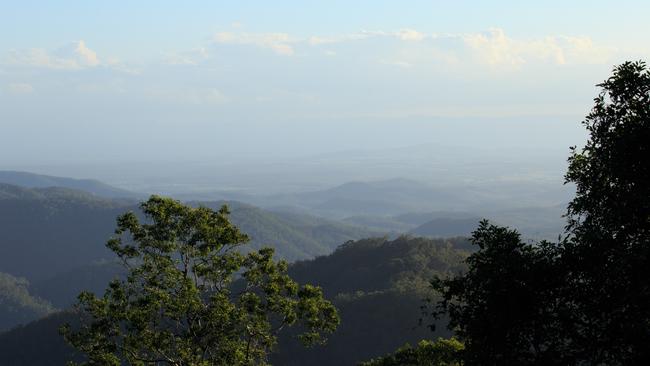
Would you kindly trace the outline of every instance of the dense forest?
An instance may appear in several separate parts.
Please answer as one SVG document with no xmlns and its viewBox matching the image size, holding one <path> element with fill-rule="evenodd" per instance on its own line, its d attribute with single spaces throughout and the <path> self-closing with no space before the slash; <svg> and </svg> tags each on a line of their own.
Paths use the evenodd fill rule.
<svg viewBox="0 0 650 366">
<path fill-rule="evenodd" d="M 380 238 L 346 242 L 332 254 L 311 260 L 297 262 L 289 267 L 289 275 L 300 283 L 310 283 L 321 286 L 326 297 L 331 299 L 340 312 L 341 322 L 340 328 L 330 336 L 326 345 L 304 349 L 291 333 L 280 335 L 278 351 L 271 355 L 272 363 L 292 365 L 312 364 L 317 365 L 328 365 L 333 360 L 338 360 L 343 364 L 354 364 L 391 351 L 407 342 L 415 343 L 432 335 L 428 328 L 420 323 L 423 300 L 434 295 L 431 291 L 429 281 L 433 276 L 459 272 L 464 266 L 462 261 L 468 255 L 469 241 L 463 238 L 435 239 L 400 237 L 394 240 Z M 56 313 L 43 319 L 12 330 L 0 336 L 0 352 L 3 356 L 0 365 L 38 365 L 61 364 L 75 352 L 64 343 L 58 333 L 58 327 L 74 319 L 74 313 Z M 449 335 L 442 325 L 438 334 L 445 337 Z"/>
</svg>

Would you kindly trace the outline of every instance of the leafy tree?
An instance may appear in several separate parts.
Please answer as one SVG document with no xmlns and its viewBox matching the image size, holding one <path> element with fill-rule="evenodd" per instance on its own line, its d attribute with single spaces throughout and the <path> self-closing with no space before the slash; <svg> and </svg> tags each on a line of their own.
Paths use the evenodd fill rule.
<svg viewBox="0 0 650 366">
<path fill-rule="evenodd" d="M 449 329 L 453 330 L 465 345 L 464 360 L 473 365 L 497 365 L 556 364 L 561 357 L 565 343 L 560 331 L 562 309 L 560 303 L 556 301 L 562 278 L 558 273 L 558 249 L 549 243 L 543 242 L 536 246 L 522 242 L 519 233 L 514 230 L 492 225 L 484 220 L 473 234 L 472 241 L 480 249 L 465 260 L 469 268 L 466 273 L 450 278 L 436 277 L 432 283 L 433 288 L 443 296 L 433 309 L 433 317 L 440 319 L 445 315 L 449 315 Z"/>
<path fill-rule="evenodd" d="M 448 339 L 440 338 L 436 341 L 421 340 L 415 348 L 407 345 L 399 349 L 393 354 L 366 362 L 360 364 L 360 366 L 460 366 L 462 363 L 460 355 L 464 348 L 463 344 L 454 338 Z"/>
<path fill-rule="evenodd" d="M 590 135 L 587 144 L 580 150 L 574 148 L 570 157 L 566 180 L 576 185 L 576 195 L 568 208 L 569 220 L 568 231 L 570 235 L 566 242 L 565 267 L 570 270 L 569 285 L 575 310 L 575 346 L 583 358 L 594 364 L 640 364 L 650 359 L 650 115 L 650 71 L 643 62 L 627 62 L 615 68 L 612 76 L 599 85 L 601 92 L 594 100 L 595 104 L 584 123 Z"/>
<path fill-rule="evenodd" d="M 644 62 L 627 62 L 615 68 L 612 77 L 597 86 L 602 89 L 591 112 L 583 122 L 591 136 L 583 149 L 572 149 L 566 181 L 576 185 L 576 196 L 568 206 L 567 236 L 558 244 L 543 242 L 536 245 L 523 243 L 516 231 L 490 225 L 484 221 L 473 235 L 473 241 L 480 249 L 468 258 L 468 272 L 453 278 L 435 280 L 432 285 L 443 296 L 432 315 L 439 317 L 449 315 L 449 327 L 454 330 L 466 347 L 464 358 L 469 364 L 485 365 L 508 364 L 638 365 L 647 363 L 650 355 L 650 204 L 650 73 Z"/>
<path fill-rule="evenodd" d="M 248 240 L 228 219 L 229 212 L 225 206 L 216 212 L 205 207 L 193 208 L 167 198 L 154 196 L 140 205 L 148 222 L 143 224 L 133 212 L 118 217 L 116 235 L 106 244 L 122 261 L 128 270 L 127 279 L 112 281 L 102 298 L 87 292 L 80 294 L 78 306 L 83 324 L 77 329 L 67 325 L 61 329 L 67 341 L 87 356 L 86 365 L 121 365 L 125 362 L 132 365 L 238 365 L 265 364 L 268 353 L 276 342 L 276 332 L 286 326 L 301 324 L 300 339 L 308 345 L 323 342 L 323 334 L 334 331 L 339 321 L 337 310 L 330 302 L 324 299 L 320 288 L 309 285 L 300 286 L 287 275 L 287 262 L 273 260 L 273 249 L 267 248 L 243 254 L 236 249 Z"/>
</svg>

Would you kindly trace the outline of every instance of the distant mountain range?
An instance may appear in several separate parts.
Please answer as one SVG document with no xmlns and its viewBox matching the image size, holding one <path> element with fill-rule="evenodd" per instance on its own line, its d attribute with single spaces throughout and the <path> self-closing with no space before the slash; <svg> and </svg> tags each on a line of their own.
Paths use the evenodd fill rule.
<svg viewBox="0 0 650 366">
<path fill-rule="evenodd" d="M 471 202 L 471 196 L 463 196 L 447 188 L 433 186 L 406 179 L 388 179 L 390 180 L 363 182 L 348 182 L 325 190 L 266 196 L 248 196 L 249 200 L 257 205 L 270 208 L 281 207 L 286 210 L 291 206 L 296 210 L 305 210 L 317 215 L 335 218 L 342 218 L 351 216 L 382 215 L 396 215 L 411 212 L 417 212 L 437 210 L 450 210 L 466 206 Z"/>
<path fill-rule="evenodd" d="M 378 228 L 382 227 L 395 232 L 406 233 L 423 236 L 436 237 L 465 236 L 469 236 L 478 225 L 480 218 L 470 213 L 453 211 L 434 211 L 432 212 L 415 212 L 393 216 L 352 216 L 346 218 L 342 221 L 371 228 Z"/>
<path fill-rule="evenodd" d="M 130 199 L 114 199 L 102 198 L 86 192 L 64 188 L 28 188 L 0 183 L 0 232 L 0 270 L 14 275 L 41 280 L 55 274 L 114 257 L 103 245 L 113 232 L 117 216 L 128 211 L 138 212 L 137 201 Z M 194 202 L 216 209 L 227 203 L 231 207 L 231 220 L 251 237 L 250 248 L 274 247 L 278 256 L 293 261 L 330 253 L 340 244 L 348 240 L 372 236 L 382 236 L 383 232 L 352 224 L 303 215 L 299 221 L 283 215 L 238 202 L 221 201 L 217 202 Z"/>
<path fill-rule="evenodd" d="M 565 221 L 562 217 L 566 204 L 571 196 L 573 187 L 531 182 L 489 182 L 478 185 L 437 186 L 407 179 L 398 178 L 389 180 L 348 182 L 328 189 L 304 192 L 269 195 L 255 195 L 227 191 L 207 193 L 205 197 L 212 196 L 229 199 L 237 199 L 273 211 L 300 215 L 304 214 L 325 217 L 385 232 L 402 233 L 412 232 L 423 235 L 444 236 L 451 234 L 463 234 L 468 230 L 446 232 L 442 230 L 413 230 L 429 221 L 440 219 L 472 219 L 485 218 L 502 225 L 517 227 L 525 237 L 551 239 L 562 233 Z"/>
<path fill-rule="evenodd" d="M 59 187 L 80 190 L 100 197 L 111 198 L 135 198 L 142 197 L 142 195 L 108 185 L 97 180 L 89 179 L 77 179 L 44 175 L 18 171 L 0 171 L 0 183 L 8 184 L 30 188 L 36 188 Z"/>
</svg>

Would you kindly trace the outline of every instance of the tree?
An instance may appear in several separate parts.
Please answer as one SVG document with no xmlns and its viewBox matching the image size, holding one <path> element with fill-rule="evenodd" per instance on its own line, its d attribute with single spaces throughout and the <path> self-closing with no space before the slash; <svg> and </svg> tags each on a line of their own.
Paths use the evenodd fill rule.
<svg viewBox="0 0 650 366">
<path fill-rule="evenodd" d="M 423 340 L 418 343 L 417 347 L 414 348 L 409 345 L 400 348 L 392 354 L 384 357 L 377 358 L 367 362 L 361 363 L 360 366 L 458 366 L 462 365 L 461 354 L 464 348 L 463 344 L 454 338 L 448 339 L 439 338 L 436 342 Z"/>
<path fill-rule="evenodd" d="M 449 319 L 448 325 L 465 345 L 463 360 L 472 365 L 541 365 L 558 364 L 564 353 L 565 338 L 561 331 L 562 303 L 557 301 L 562 277 L 558 269 L 558 250 L 552 243 L 543 242 L 538 245 L 523 243 L 517 231 L 492 225 L 484 219 L 472 236 L 472 243 L 480 249 L 468 257 L 466 261 L 468 268 L 467 272 L 451 278 L 434 278 L 431 285 L 442 296 L 431 313 L 437 321 L 448 315 Z"/>
<path fill-rule="evenodd" d="M 612 76 L 598 86 L 602 89 L 584 123 L 589 133 L 589 139 L 583 149 L 572 148 L 566 180 L 576 185 L 576 195 L 568 207 L 566 237 L 556 244 L 544 242 L 534 245 L 522 243 L 516 231 L 489 225 L 485 222 L 474 232 L 472 240 L 480 249 L 468 258 L 468 272 L 452 278 L 433 280 L 433 286 L 443 296 L 432 315 L 439 319 L 444 315 L 449 315 L 449 325 L 465 345 L 464 360 L 471 364 L 482 365 L 513 364 L 567 365 L 644 365 L 650 358 L 650 117 L 650 73 L 644 62 L 627 62 L 615 68 Z"/>
<path fill-rule="evenodd" d="M 574 308 L 574 321 L 576 328 L 575 346 L 583 358 L 594 364 L 640 364 L 650 359 L 650 129 L 650 71 L 643 62 L 627 62 L 615 68 L 612 76 L 599 85 L 601 92 L 594 100 L 595 105 L 584 121 L 590 139 L 580 151 L 574 148 L 570 157 L 566 181 L 576 184 L 576 195 L 568 207 L 568 237 L 566 241 L 565 265 L 570 271 L 568 279 Z"/>
<path fill-rule="evenodd" d="M 143 224 L 133 212 L 118 217 L 116 235 L 106 244 L 121 260 L 128 271 L 127 279 L 112 281 L 102 298 L 87 292 L 80 294 L 77 306 L 82 320 L 81 328 L 63 327 L 62 332 L 67 341 L 87 356 L 86 365 L 179 365 L 240 365 L 265 364 L 267 355 L 276 342 L 276 333 L 284 327 L 299 324 L 302 330 L 299 336 L 307 345 L 323 342 L 323 334 L 334 331 L 339 322 L 337 310 L 330 302 L 324 299 L 320 288 L 309 285 L 300 286 L 287 275 L 287 262 L 273 260 L 273 250 L 268 248 L 243 254 L 237 249 L 249 239 L 229 222 L 227 206 L 216 212 L 204 207 L 193 208 L 171 199 L 153 196 L 140 206 L 147 220 Z"/>
</svg>

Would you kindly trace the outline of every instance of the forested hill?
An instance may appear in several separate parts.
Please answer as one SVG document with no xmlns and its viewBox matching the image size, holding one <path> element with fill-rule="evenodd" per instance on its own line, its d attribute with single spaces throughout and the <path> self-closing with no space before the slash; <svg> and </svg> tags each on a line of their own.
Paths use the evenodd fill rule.
<svg viewBox="0 0 650 366">
<path fill-rule="evenodd" d="M 277 255 L 290 261 L 312 258 L 319 255 L 329 254 L 343 242 L 372 236 L 384 235 L 385 232 L 370 229 L 360 226 L 308 215 L 301 215 L 300 219 L 283 214 L 270 211 L 236 201 L 216 201 L 214 202 L 194 202 L 193 205 L 204 205 L 216 210 L 226 203 L 231 210 L 231 216 L 232 222 L 251 238 L 251 248 L 259 249 L 264 246 L 275 247 Z"/>
<path fill-rule="evenodd" d="M 232 201 L 228 202 L 220 201 L 205 204 L 216 209 L 226 204 L 231 208 L 231 220 L 253 239 L 249 248 L 259 248 L 263 246 L 271 246 L 276 248 L 277 256 L 290 260 L 309 258 L 330 253 L 340 244 L 350 239 L 378 235 L 376 231 L 372 231 L 356 226 L 310 216 L 303 215 L 299 220 L 293 220 L 285 215 L 273 213 L 256 207 Z M 69 306 L 81 290 L 90 290 L 100 294 L 108 281 L 122 273 L 121 267 L 111 260 L 92 263 L 62 271 L 51 276 L 34 282 L 34 291 L 51 302 L 58 307 Z"/>
<path fill-rule="evenodd" d="M 113 233 L 117 216 L 128 211 L 138 211 L 137 201 L 128 199 L 111 199 L 101 198 L 86 192 L 62 188 L 28 188 L 0 183 L 0 229 L 3 233 L 0 239 L 0 271 L 34 280 L 39 280 L 105 259 L 112 260 L 113 256 L 105 247 L 105 242 Z M 221 201 L 202 203 L 215 209 L 226 203 L 231 207 L 231 220 L 252 238 L 250 247 L 273 246 L 276 250 L 277 255 L 290 261 L 309 258 L 329 253 L 338 245 L 347 240 L 379 235 L 379 232 L 340 222 L 307 216 L 304 220 L 294 222 L 272 212 L 241 203 Z"/>
<path fill-rule="evenodd" d="M 402 236 L 392 241 L 384 238 L 366 239 L 347 243 L 341 246 L 331 255 L 296 263 L 290 269 L 291 276 L 300 282 L 321 285 L 326 296 L 333 299 L 341 314 L 341 325 L 325 346 L 308 349 L 302 348 L 296 340 L 286 336 L 281 339 L 278 353 L 273 356 L 271 363 L 281 365 L 351 365 L 390 352 L 406 342 L 415 343 L 420 340 L 447 334 L 444 326 L 439 327 L 438 333 L 434 334 L 425 325 L 419 325 L 423 300 L 434 295 L 431 291 L 429 283 L 434 276 L 458 272 L 464 268 L 462 262 L 468 253 L 463 249 L 471 246 L 466 238 L 434 239 Z"/>
<path fill-rule="evenodd" d="M 326 345 L 305 349 L 288 333 L 282 333 L 277 352 L 272 355 L 271 363 L 279 365 L 354 365 L 358 362 L 388 353 L 407 342 L 414 343 L 423 338 L 431 338 L 447 334 L 443 326 L 439 327 L 441 333 L 432 333 L 427 327 L 417 325 L 421 315 L 420 307 L 424 299 L 432 295 L 429 289 L 429 282 L 435 274 L 446 274 L 459 271 L 463 268 L 461 263 L 468 253 L 458 248 L 466 248 L 469 242 L 464 238 L 436 239 L 401 237 L 394 240 L 379 238 L 347 242 L 330 255 L 295 263 L 290 268 L 290 275 L 301 283 L 312 283 L 321 286 L 328 298 L 333 299 L 340 312 L 342 322 L 339 328 L 330 338 Z M 45 365 L 64 364 L 73 351 L 62 342 L 57 329 L 62 322 L 74 320 L 69 313 L 60 313 L 0 335 L 0 366 Z"/>
<path fill-rule="evenodd" d="M 46 301 L 30 294 L 28 281 L 22 278 L 17 278 L 8 274 L 0 272 L 0 331 L 13 327 L 17 325 L 26 323 L 42 317 L 54 311 L 53 306 Z"/>
<path fill-rule="evenodd" d="M 0 223 L 0 271 L 27 278 L 31 280 L 43 278 L 109 256 L 110 252 L 103 245 L 113 232 L 117 215 L 135 207 L 136 201 L 99 198 L 87 192 L 62 188 L 27 188 L 4 184 L 0 184 L 0 215 L 3 219 Z"/>
</svg>

